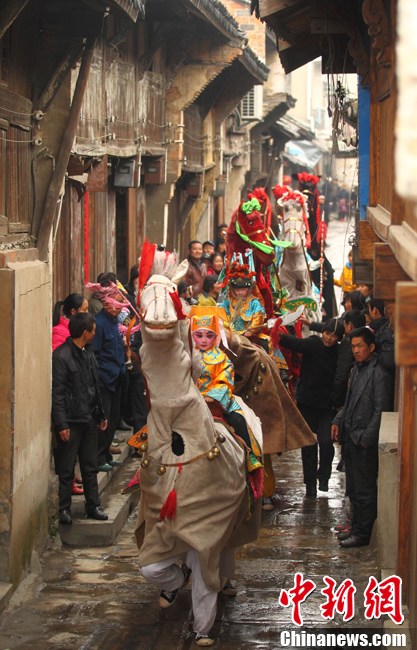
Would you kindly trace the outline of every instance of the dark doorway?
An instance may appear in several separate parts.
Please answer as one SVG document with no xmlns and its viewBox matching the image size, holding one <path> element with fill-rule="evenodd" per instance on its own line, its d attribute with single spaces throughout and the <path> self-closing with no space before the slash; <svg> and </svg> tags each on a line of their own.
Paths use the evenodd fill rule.
<svg viewBox="0 0 417 650">
<path fill-rule="evenodd" d="M 128 280 L 128 262 L 127 239 L 127 190 L 118 190 L 116 193 L 116 269 L 117 277 L 122 284 L 126 284 Z"/>
</svg>

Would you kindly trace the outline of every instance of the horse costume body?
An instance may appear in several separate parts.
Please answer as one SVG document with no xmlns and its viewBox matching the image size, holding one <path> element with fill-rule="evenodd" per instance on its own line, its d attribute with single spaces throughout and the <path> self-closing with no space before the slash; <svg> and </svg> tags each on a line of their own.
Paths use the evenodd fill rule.
<svg viewBox="0 0 417 650">
<path fill-rule="evenodd" d="M 147 446 L 141 472 L 141 494 L 136 532 L 141 568 L 147 578 L 146 567 L 157 563 L 168 564 L 193 552 L 194 561 L 193 574 L 198 570 L 215 607 L 217 592 L 222 588 L 222 579 L 231 575 L 221 575 L 220 564 L 222 553 L 226 547 L 232 548 L 256 539 L 258 533 L 260 505 L 249 520 L 246 475 L 246 452 L 227 428 L 214 422 L 210 412 L 192 377 L 192 348 L 190 344 L 188 321 L 178 319 L 179 310 L 175 285 L 165 276 L 153 275 L 141 293 L 142 341 L 141 353 L 142 369 L 146 379 L 150 401 Z M 196 604 L 193 597 L 194 618 L 198 625 L 205 627 L 211 624 L 195 608 Z M 162 586 L 161 580 L 153 580 Z M 196 632 L 208 632 L 197 628 Z"/>
<path fill-rule="evenodd" d="M 306 254 L 306 250 L 311 240 L 304 197 L 301 193 L 286 190 L 277 201 L 283 211 L 282 222 L 282 234 L 284 241 L 289 241 L 293 245 L 285 249 L 279 274 L 281 285 L 288 291 L 290 299 L 305 297 L 313 297 L 313 288 Z"/>
</svg>

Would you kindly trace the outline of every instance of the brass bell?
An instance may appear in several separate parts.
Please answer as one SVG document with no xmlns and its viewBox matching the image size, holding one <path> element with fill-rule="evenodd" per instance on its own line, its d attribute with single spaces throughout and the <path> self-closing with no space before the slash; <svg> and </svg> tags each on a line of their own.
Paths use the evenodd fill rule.
<svg viewBox="0 0 417 650">
<path fill-rule="evenodd" d="M 144 441 L 146 441 L 148 438 L 148 433 L 147 435 L 146 431 L 142 431 L 142 433 L 140 435 L 140 439 Z"/>
<path fill-rule="evenodd" d="M 217 441 L 222 444 L 224 443 L 226 439 L 224 435 L 222 434 L 218 434 L 217 437 Z"/>
<path fill-rule="evenodd" d="M 144 442 L 140 444 L 139 450 L 142 452 L 146 452 L 148 448 L 148 442 Z"/>
<path fill-rule="evenodd" d="M 252 388 L 254 394 L 257 395 L 258 395 L 259 391 L 258 387 L 256 385 L 254 388 L 253 386 L 253 390 Z"/>
<path fill-rule="evenodd" d="M 163 475 L 166 473 L 166 467 L 167 466 L 160 464 L 157 470 L 157 474 L 162 476 Z"/>
<path fill-rule="evenodd" d="M 213 446 L 211 451 L 216 455 L 214 456 L 218 456 L 220 455 L 220 451 L 219 447 L 215 445 L 216 446 Z"/>
<path fill-rule="evenodd" d="M 264 372 L 266 371 L 266 365 L 264 363 L 260 363 L 260 370 Z"/>
<path fill-rule="evenodd" d="M 261 384 L 263 380 L 261 376 L 258 376 L 256 380 L 258 384 Z"/>
<path fill-rule="evenodd" d="M 150 463 L 149 459 L 144 459 L 141 463 L 141 467 L 145 469 L 148 467 Z"/>
<path fill-rule="evenodd" d="M 210 450 L 207 455 L 207 457 L 209 461 L 213 461 L 216 457 L 216 456 L 212 450 Z"/>
</svg>

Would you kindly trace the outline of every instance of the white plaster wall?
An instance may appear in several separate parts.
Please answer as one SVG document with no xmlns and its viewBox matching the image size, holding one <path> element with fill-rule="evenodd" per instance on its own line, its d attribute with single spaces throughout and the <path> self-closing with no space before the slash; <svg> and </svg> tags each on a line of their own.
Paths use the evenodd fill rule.
<svg viewBox="0 0 417 650">
<path fill-rule="evenodd" d="M 51 441 L 50 416 L 51 404 L 51 288 L 48 265 L 38 261 L 8 264 L 15 273 L 14 357 L 15 365 L 15 375 L 13 413 L 13 481 L 12 544 L 14 538 L 23 533 L 29 522 L 35 523 L 33 518 L 45 521 L 50 459 Z"/>
<path fill-rule="evenodd" d="M 396 135 L 395 156 L 396 173 L 395 174 L 396 190 L 402 197 L 417 201 L 417 186 L 416 182 L 417 170 L 417 68 L 416 64 L 417 50 L 416 28 L 417 22 L 417 3 L 413 0 L 398 0 L 397 24 L 396 71 L 397 76 L 398 96 L 395 131 Z"/>
</svg>

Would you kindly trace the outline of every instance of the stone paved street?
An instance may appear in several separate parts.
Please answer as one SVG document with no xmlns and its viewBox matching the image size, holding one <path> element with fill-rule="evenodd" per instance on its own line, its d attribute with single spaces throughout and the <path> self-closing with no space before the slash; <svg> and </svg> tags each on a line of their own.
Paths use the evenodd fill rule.
<svg viewBox="0 0 417 650">
<path fill-rule="evenodd" d="M 182 590 L 172 608 L 162 611 L 157 604 L 158 590 L 145 583 L 138 572 L 137 553 L 133 539 L 134 517 L 133 513 L 113 547 L 103 548 L 54 549 L 46 553 L 42 560 L 43 569 L 40 581 L 32 587 L 32 596 L 19 606 L 14 605 L 15 598 L 0 618 L 0 649 L 5 650 L 71 650 L 168 650 L 197 647 L 193 644 L 189 589 Z M 301 607 L 305 628 L 323 628 L 325 622 L 320 615 L 322 575 L 330 575 L 339 583 L 347 577 L 353 578 L 357 589 L 355 618 L 351 622 L 354 626 L 379 625 L 376 621 L 364 623 L 363 592 L 369 576 L 374 575 L 379 579 L 375 550 L 372 546 L 347 550 L 340 549 L 332 527 L 344 517 L 344 475 L 334 470 L 328 493 L 319 492 L 317 499 L 305 498 L 299 451 L 274 457 L 277 486 L 274 511 L 262 513 L 262 527 L 259 542 L 247 546 L 240 552 L 237 570 L 238 596 L 234 599 L 220 596 L 214 632 L 217 638 L 215 647 L 233 650 L 269 649 L 280 648 L 279 635 L 282 630 L 292 628 L 289 610 L 278 605 L 279 589 L 292 587 L 296 571 L 315 581 L 318 588 Z M 331 627 L 343 624 L 340 615 L 336 615 L 336 622 L 326 624 Z"/>
</svg>

